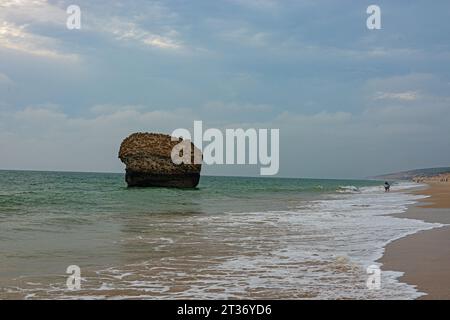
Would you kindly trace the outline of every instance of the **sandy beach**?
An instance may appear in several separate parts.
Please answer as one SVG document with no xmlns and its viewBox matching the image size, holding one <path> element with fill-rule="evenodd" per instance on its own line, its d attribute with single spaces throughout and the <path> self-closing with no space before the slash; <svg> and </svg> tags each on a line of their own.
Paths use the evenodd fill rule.
<svg viewBox="0 0 450 320">
<path fill-rule="evenodd" d="M 383 265 L 383 270 L 392 270 L 404 272 L 404 275 L 398 280 L 416 286 L 419 291 L 427 294 L 419 299 L 450 299 L 450 226 L 445 226 L 437 229 L 425 231 L 400 239 L 389 244 L 386 248 L 385 254 L 380 261 Z M 397 215 L 399 217 L 422 220 L 426 222 L 450 224 L 450 183 L 446 182 L 429 182 L 425 181 L 429 186 L 427 189 L 418 191 L 416 193 L 429 196 L 418 205 L 410 208 L 405 214 Z"/>
</svg>

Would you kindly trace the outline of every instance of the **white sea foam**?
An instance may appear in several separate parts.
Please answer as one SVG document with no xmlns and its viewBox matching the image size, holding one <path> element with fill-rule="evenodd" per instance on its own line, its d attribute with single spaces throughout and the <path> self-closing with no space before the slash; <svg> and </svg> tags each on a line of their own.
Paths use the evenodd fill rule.
<svg viewBox="0 0 450 320">
<path fill-rule="evenodd" d="M 336 192 L 341 193 L 360 193 L 360 189 L 354 186 L 340 186 L 336 191 Z"/>
<path fill-rule="evenodd" d="M 163 297 L 220 298 L 274 295 L 281 298 L 313 298 L 336 299 L 342 298 L 377 299 L 412 299 L 423 295 L 412 286 L 398 282 L 399 272 L 383 271 L 382 276 L 382 290 L 368 290 L 365 284 L 367 278 L 366 269 L 369 265 L 380 265 L 375 261 L 382 256 L 385 247 L 389 242 L 415 232 L 440 226 L 415 220 L 396 218 L 388 215 L 404 212 L 408 206 L 423 197 L 402 192 L 418 185 L 405 183 L 393 186 L 391 193 L 384 193 L 383 187 L 353 188 L 345 188 L 351 193 L 332 196 L 328 199 L 302 203 L 288 211 L 266 212 L 233 213 L 223 216 L 209 216 L 199 217 L 200 222 L 211 225 L 213 239 L 220 235 L 220 241 L 238 249 L 229 256 L 222 257 L 221 262 L 210 265 L 200 263 L 205 259 L 212 258 L 201 251 L 198 257 L 191 256 L 190 261 L 186 259 L 168 258 L 163 265 L 166 269 L 160 269 L 160 273 L 132 283 L 122 283 L 123 287 L 148 288 L 154 282 L 171 286 L 162 275 L 170 275 L 177 280 L 177 263 L 184 270 L 190 263 L 199 264 L 199 273 L 187 273 L 195 279 L 176 282 L 187 287 L 181 292 L 175 293 L 169 291 L 157 293 Z M 227 224 L 226 228 L 213 228 Z"/>
</svg>

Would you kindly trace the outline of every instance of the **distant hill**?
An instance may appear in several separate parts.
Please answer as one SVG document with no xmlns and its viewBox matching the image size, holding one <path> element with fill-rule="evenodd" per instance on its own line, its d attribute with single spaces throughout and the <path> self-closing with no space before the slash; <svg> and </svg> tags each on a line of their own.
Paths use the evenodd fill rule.
<svg viewBox="0 0 450 320">
<path fill-rule="evenodd" d="M 420 169 L 401 172 L 382 175 L 377 176 L 372 178 L 386 180 L 411 180 L 419 177 L 423 178 L 427 178 L 437 176 L 443 174 L 450 174 L 450 167 L 443 167 L 439 168 L 434 168 Z"/>
</svg>

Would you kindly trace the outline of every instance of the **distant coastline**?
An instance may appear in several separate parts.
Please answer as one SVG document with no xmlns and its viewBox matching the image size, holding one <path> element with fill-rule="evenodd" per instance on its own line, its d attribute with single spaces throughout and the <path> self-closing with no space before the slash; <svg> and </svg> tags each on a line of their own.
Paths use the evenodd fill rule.
<svg viewBox="0 0 450 320">
<path fill-rule="evenodd" d="M 412 180 L 433 181 L 435 177 L 439 177 L 441 175 L 450 175 L 450 167 L 435 167 L 437 168 L 432 168 L 418 169 L 386 174 L 375 176 L 372 178 L 383 180 L 407 180 L 411 181 Z"/>
</svg>

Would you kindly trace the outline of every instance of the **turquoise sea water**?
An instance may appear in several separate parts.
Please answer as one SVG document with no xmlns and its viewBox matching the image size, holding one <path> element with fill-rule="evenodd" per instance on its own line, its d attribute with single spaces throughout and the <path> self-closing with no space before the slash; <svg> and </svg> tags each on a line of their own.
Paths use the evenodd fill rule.
<svg viewBox="0 0 450 320">
<path fill-rule="evenodd" d="M 0 171 L 0 298 L 178 298 L 215 298 L 270 297 L 290 298 L 369 297 L 374 294 L 364 289 L 364 264 L 374 258 L 385 243 L 393 238 L 431 226 L 422 223 L 384 217 L 379 214 L 399 212 L 415 200 L 414 196 L 402 192 L 385 195 L 381 190 L 379 181 L 328 180 L 226 177 L 202 177 L 198 188 L 191 190 L 156 188 L 127 188 L 122 174 L 8 171 Z M 70 265 L 79 265 L 82 271 L 82 289 L 74 292 L 65 289 L 66 269 Z M 393 295 L 413 296 L 415 291 L 391 280 Z M 350 279 L 354 282 L 352 289 L 348 289 Z M 371 236 L 358 234 L 367 231 Z"/>
</svg>

